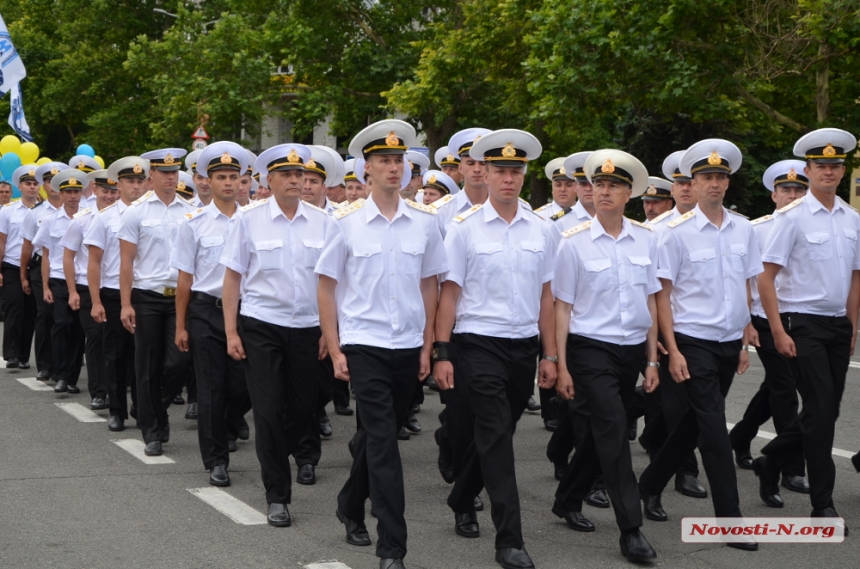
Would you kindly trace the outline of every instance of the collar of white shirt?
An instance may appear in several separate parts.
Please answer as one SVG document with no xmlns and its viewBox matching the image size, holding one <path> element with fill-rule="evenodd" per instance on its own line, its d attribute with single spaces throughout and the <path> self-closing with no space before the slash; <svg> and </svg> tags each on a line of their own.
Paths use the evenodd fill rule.
<svg viewBox="0 0 860 569">
<path fill-rule="evenodd" d="M 711 225 L 716 227 L 701 210 L 697 204 L 694 209 L 696 215 L 694 220 L 699 231 L 701 232 L 706 225 Z M 727 209 L 723 207 L 723 216 L 722 225 L 717 229 L 721 230 L 725 228 L 729 225 L 734 225 L 733 215 Z"/>
<path fill-rule="evenodd" d="M 808 191 L 804 199 L 804 202 L 807 206 L 811 214 L 816 214 L 819 210 L 823 210 L 829 214 L 833 214 L 838 210 L 845 210 L 841 200 L 837 197 L 834 202 L 834 206 L 832 210 L 827 210 L 823 204 L 817 199 L 811 191 Z"/>
<path fill-rule="evenodd" d="M 237 217 L 241 210 L 239 209 L 238 204 L 232 218 L 229 217 L 218 209 L 218 208 L 215 204 L 214 198 L 211 203 L 203 207 L 203 214 L 215 219 L 221 216 L 231 219 Z"/>
<path fill-rule="evenodd" d="M 268 200 L 270 218 L 273 220 L 280 215 L 289 220 L 286 216 L 274 197 L 273 197 Z M 303 200 L 299 199 L 295 215 L 292 221 L 294 221 L 300 216 L 308 219 L 307 210 Z"/>
<path fill-rule="evenodd" d="M 493 207 L 490 198 L 484 204 L 482 209 L 485 223 L 497 218 L 502 220 L 507 224 L 507 221 L 503 220 L 495 208 Z M 517 211 L 513 219 L 509 225 L 512 226 L 518 221 L 524 219 L 522 206 L 518 204 Z"/>
<path fill-rule="evenodd" d="M 580 219 L 584 217 L 588 219 L 593 219 L 593 218 L 584 207 L 581 201 L 577 201 L 573 208 L 573 211 L 578 219 Z"/>
<path fill-rule="evenodd" d="M 590 228 L 590 236 L 592 241 L 594 241 L 601 236 L 605 236 L 615 241 L 620 241 L 626 237 L 633 237 L 629 230 L 630 228 L 630 222 L 625 218 L 622 219 L 622 228 L 618 237 L 614 238 L 606 232 L 599 218 L 595 217 L 592 221 Z"/>
<path fill-rule="evenodd" d="M 188 203 L 177 195 L 174 195 L 174 199 L 167 207 L 173 206 L 175 204 L 185 205 L 189 205 Z M 145 200 L 149 202 L 156 201 L 162 201 L 155 191 L 153 190 L 150 196 Z"/>
<path fill-rule="evenodd" d="M 365 201 L 365 223 L 368 224 L 377 216 L 383 217 L 388 223 L 388 219 L 382 214 L 374 200 L 372 193 Z M 392 222 L 401 216 L 405 216 L 411 219 L 413 216 L 410 210 L 410 206 L 406 204 L 405 200 L 401 198 L 398 201 L 397 211 L 391 221 Z"/>
</svg>

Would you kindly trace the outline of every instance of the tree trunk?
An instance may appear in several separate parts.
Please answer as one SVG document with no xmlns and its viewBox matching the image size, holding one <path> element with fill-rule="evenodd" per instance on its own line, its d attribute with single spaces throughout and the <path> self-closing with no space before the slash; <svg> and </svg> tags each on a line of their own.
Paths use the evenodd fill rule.
<svg viewBox="0 0 860 569">
<path fill-rule="evenodd" d="M 529 202 L 532 206 L 535 209 L 546 204 L 548 200 L 548 194 L 547 190 L 548 184 L 547 180 L 538 176 L 539 169 L 533 165 L 529 170 L 529 185 L 530 191 Z M 532 133 L 540 142 L 543 147 L 547 148 L 547 139 L 544 130 L 544 121 L 536 121 L 532 127 Z"/>
<path fill-rule="evenodd" d="M 820 125 L 829 119 L 829 105 L 830 101 L 829 86 L 829 59 L 827 56 L 829 52 L 829 48 L 826 43 L 822 42 L 819 47 L 819 55 L 823 58 L 816 72 L 816 101 L 817 121 Z"/>
</svg>

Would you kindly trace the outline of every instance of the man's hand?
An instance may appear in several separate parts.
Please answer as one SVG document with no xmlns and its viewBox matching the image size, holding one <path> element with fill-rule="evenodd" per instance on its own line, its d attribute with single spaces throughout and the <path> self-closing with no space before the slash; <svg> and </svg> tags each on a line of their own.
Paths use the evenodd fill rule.
<svg viewBox="0 0 860 569">
<path fill-rule="evenodd" d="M 739 375 L 744 373 L 750 366 L 749 355 L 748 351 L 742 349 L 740 353 L 739 360 L 737 368 L 737 372 Z"/>
<path fill-rule="evenodd" d="M 318 344 L 318 360 L 323 361 L 328 355 L 328 350 L 324 335 L 321 335 Z"/>
<path fill-rule="evenodd" d="M 669 367 L 670 374 L 673 380 L 677 383 L 681 383 L 691 378 L 687 366 L 686 360 L 679 350 L 677 352 L 670 354 Z"/>
<path fill-rule="evenodd" d="M 538 374 L 538 386 L 541 388 L 548 389 L 553 387 L 557 380 L 558 375 L 557 364 L 545 359 L 541 359 L 539 363 Z"/>
<path fill-rule="evenodd" d="M 423 382 L 430 374 L 431 366 L 431 359 L 432 345 L 426 345 L 421 348 L 419 359 L 419 372 L 418 376 L 419 382 Z"/>
<path fill-rule="evenodd" d="M 339 351 L 336 353 L 331 353 L 333 363 L 335 378 L 344 381 L 350 381 L 350 376 L 347 363 L 347 359 L 344 353 Z"/>
<path fill-rule="evenodd" d="M 183 328 L 184 329 L 177 329 L 175 333 L 175 343 L 180 352 L 189 352 L 189 336 L 187 330 Z"/>
<path fill-rule="evenodd" d="M 227 334 L 227 342 L 228 354 L 234 359 L 240 361 L 246 358 L 246 356 L 241 339 L 237 333 Z"/>
<path fill-rule="evenodd" d="M 125 329 L 134 334 L 136 326 L 136 320 L 135 311 L 133 307 L 129 306 L 125 306 L 121 308 L 121 321 Z"/>
<path fill-rule="evenodd" d="M 54 301 L 52 292 L 48 286 L 44 286 L 43 289 L 43 298 L 45 302 L 49 304 L 53 304 L 53 300 Z"/>
<path fill-rule="evenodd" d="M 574 386 L 572 377 L 568 370 L 564 369 L 558 371 L 556 383 L 556 391 L 558 392 L 559 396 L 566 400 L 570 400 L 574 398 Z"/>
<path fill-rule="evenodd" d="M 752 324 L 748 324 L 746 328 L 745 333 L 747 343 L 757 348 L 761 346 L 760 341 L 759 333 Z"/>
<path fill-rule="evenodd" d="M 785 357 L 790 358 L 796 357 L 796 347 L 792 338 L 784 331 L 780 332 L 777 332 L 773 334 L 775 346 L 778 352 Z"/>
<path fill-rule="evenodd" d="M 70 290 L 70 294 L 69 298 L 68 303 L 70 307 L 74 312 L 80 309 L 80 295 L 75 291 Z"/>
<path fill-rule="evenodd" d="M 660 382 L 659 377 L 658 369 L 655 367 L 649 366 L 645 368 L 643 386 L 646 393 L 651 393 L 658 387 Z"/>
<path fill-rule="evenodd" d="M 21 281 L 21 285 L 23 290 L 26 295 L 31 295 L 32 291 L 31 287 L 29 281 L 30 280 L 24 279 L 22 280 Z"/>
<path fill-rule="evenodd" d="M 658 351 L 661 355 L 668 355 L 668 351 L 659 340 L 657 343 L 657 347 Z"/>
<path fill-rule="evenodd" d="M 454 385 L 454 372 L 452 362 L 448 361 L 439 361 L 435 363 L 433 370 L 434 379 L 440 390 L 446 390 L 453 389 Z"/>
<path fill-rule="evenodd" d="M 96 323 L 102 323 L 106 322 L 106 312 L 103 305 L 100 303 L 94 304 L 91 310 L 91 315 Z"/>
<path fill-rule="evenodd" d="M 853 356 L 854 354 L 855 345 L 857 334 L 857 327 L 856 325 L 852 325 L 852 333 L 850 347 L 850 351 L 849 356 Z"/>
</svg>

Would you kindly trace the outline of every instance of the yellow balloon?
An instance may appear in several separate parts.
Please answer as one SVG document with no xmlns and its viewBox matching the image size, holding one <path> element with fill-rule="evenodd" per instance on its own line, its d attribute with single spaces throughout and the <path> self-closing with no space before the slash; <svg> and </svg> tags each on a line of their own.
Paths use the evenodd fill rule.
<svg viewBox="0 0 860 569">
<path fill-rule="evenodd" d="M 33 163 L 39 156 L 40 151 L 37 145 L 31 142 L 26 142 L 20 145 L 20 149 L 18 152 L 18 156 L 20 157 L 22 164 Z"/>
<path fill-rule="evenodd" d="M 42 165 L 44 164 L 52 161 L 50 158 L 46 157 L 40 157 L 36 162 L 37 165 Z"/>
<path fill-rule="evenodd" d="M 20 150 L 21 146 L 21 141 L 17 136 L 11 135 L 5 135 L 0 141 L 0 154 L 4 155 L 11 152 L 12 153 L 18 154 Z"/>
<path fill-rule="evenodd" d="M 105 163 L 102 157 L 101 157 L 97 155 L 94 158 L 94 159 L 101 167 L 103 170 L 105 167 Z"/>
</svg>

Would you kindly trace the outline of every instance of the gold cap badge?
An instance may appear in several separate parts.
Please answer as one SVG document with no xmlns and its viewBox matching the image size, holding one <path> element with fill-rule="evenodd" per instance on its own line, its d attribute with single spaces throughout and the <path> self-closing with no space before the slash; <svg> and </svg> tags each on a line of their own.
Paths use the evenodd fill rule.
<svg viewBox="0 0 860 569">
<path fill-rule="evenodd" d="M 797 174 L 794 168 L 791 168 L 787 175 L 787 179 L 790 180 L 796 180 L 797 178 Z"/>
<path fill-rule="evenodd" d="M 288 163 L 294 164 L 299 162 L 300 158 L 295 149 L 291 149 L 290 153 L 288 154 L 287 159 Z"/>
<path fill-rule="evenodd" d="M 437 179 L 435 175 L 436 174 L 432 174 L 428 181 L 429 184 L 433 184 L 436 183 Z"/>
<path fill-rule="evenodd" d="M 708 158 L 708 164 L 713 165 L 718 165 L 722 163 L 721 159 L 719 155 L 716 151 L 713 151 Z"/>
<path fill-rule="evenodd" d="M 502 156 L 508 158 L 516 156 L 516 151 L 511 143 L 509 141 L 501 151 Z"/>
<path fill-rule="evenodd" d="M 106 181 L 107 185 L 116 185 L 117 182 L 109 178 Z"/>
<path fill-rule="evenodd" d="M 164 163 L 167 165 L 172 165 L 174 162 L 174 158 L 171 153 L 168 153 L 164 159 Z"/>
<path fill-rule="evenodd" d="M 316 166 L 316 165 L 315 161 L 311 158 L 306 164 L 306 167 L 311 168 L 315 168 Z"/>
<path fill-rule="evenodd" d="M 55 166 L 51 171 L 50 170 L 51 175 L 57 175 L 59 171 Z"/>
<path fill-rule="evenodd" d="M 657 192 L 657 190 L 655 186 L 654 185 L 650 185 L 646 192 L 647 195 L 655 195 Z"/>
<path fill-rule="evenodd" d="M 136 162 L 133 168 L 133 172 L 137 174 L 141 173 L 143 171 L 141 166 L 138 164 Z"/>
<path fill-rule="evenodd" d="M 69 184 L 72 185 L 77 185 L 78 183 L 76 179 L 77 178 L 71 177 L 69 179 Z"/>
<path fill-rule="evenodd" d="M 185 190 L 186 189 L 186 185 L 182 182 L 181 181 L 177 183 L 176 190 L 181 191 Z"/>
<path fill-rule="evenodd" d="M 33 169 L 32 168 L 29 172 L 29 176 L 31 177 L 35 177 L 36 175 L 36 171 Z"/>
<path fill-rule="evenodd" d="M 228 152 L 224 152 L 226 153 L 223 153 L 219 161 L 223 164 L 228 164 L 232 163 L 232 159 Z"/>
<path fill-rule="evenodd" d="M 446 161 L 454 161 L 455 159 L 453 155 L 452 154 L 448 154 L 446 158 Z"/>
<path fill-rule="evenodd" d="M 607 159 L 601 168 L 601 172 L 606 173 L 612 173 L 615 171 L 615 167 L 611 159 Z"/>
<path fill-rule="evenodd" d="M 86 168 L 86 165 L 83 160 L 80 160 L 77 166 L 77 169 L 82 169 Z"/>
<path fill-rule="evenodd" d="M 390 146 L 398 146 L 400 142 L 399 138 L 394 131 L 390 131 L 388 135 L 385 140 L 386 144 Z"/>
<path fill-rule="evenodd" d="M 827 157 L 831 157 L 836 155 L 836 151 L 833 145 L 829 143 L 828 143 L 826 147 L 823 150 L 822 154 Z"/>
<path fill-rule="evenodd" d="M 564 167 L 561 167 L 559 170 L 559 174 L 562 175 L 566 175 L 566 172 Z"/>
</svg>

